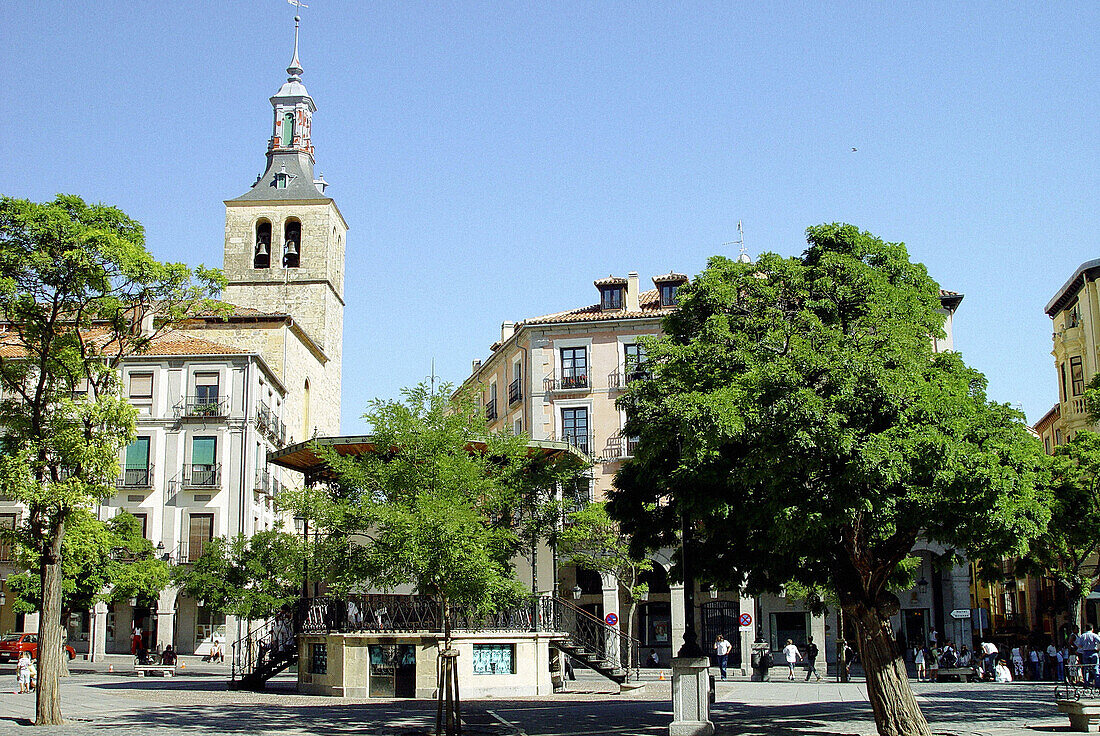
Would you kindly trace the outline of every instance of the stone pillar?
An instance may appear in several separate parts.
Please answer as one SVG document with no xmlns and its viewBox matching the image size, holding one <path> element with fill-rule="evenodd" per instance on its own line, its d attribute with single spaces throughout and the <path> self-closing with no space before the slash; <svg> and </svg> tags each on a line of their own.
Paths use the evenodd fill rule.
<svg viewBox="0 0 1100 736">
<path fill-rule="evenodd" d="M 684 643 L 684 635 L 686 628 L 686 621 L 684 601 L 684 586 L 682 582 L 670 584 L 670 609 L 672 657 L 676 657 L 679 649 Z"/>
<path fill-rule="evenodd" d="M 741 671 L 743 675 L 751 675 L 751 662 L 752 646 L 755 641 L 759 623 L 756 619 L 756 598 L 742 592 L 739 597 L 739 615 L 747 614 L 752 618 L 752 623 L 748 630 L 742 630 L 739 625 L 739 634 L 741 657 Z"/>
<path fill-rule="evenodd" d="M 669 728 L 669 736 L 711 736 L 715 731 L 714 723 L 709 719 L 710 700 L 709 659 L 705 657 L 699 658 L 684 658 L 674 657 L 672 661 L 672 691 L 674 719 Z"/>
<path fill-rule="evenodd" d="M 602 584 L 602 604 L 605 624 L 608 614 L 614 613 L 619 619 L 612 628 L 618 631 L 623 631 L 623 624 L 620 613 L 617 579 L 613 575 L 601 574 Z M 606 633 L 607 638 L 606 645 L 609 654 L 619 652 L 618 646 L 620 639 L 610 631 Z"/>
<path fill-rule="evenodd" d="M 157 651 L 162 652 L 170 643 L 175 649 L 175 603 L 178 590 L 173 587 L 168 587 L 160 593 L 156 604 L 157 638 Z"/>
<path fill-rule="evenodd" d="M 96 603 L 91 612 L 92 629 L 89 646 L 89 661 L 101 661 L 106 653 L 106 642 L 108 605 L 101 601 Z"/>
<path fill-rule="evenodd" d="M 964 645 L 973 650 L 974 644 L 971 619 L 953 619 L 950 615 L 951 610 L 958 609 L 970 609 L 970 592 L 971 582 L 969 565 L 963 564 L 954 566 L 946 577 L 945 583 L 950 587 L 949 593 L 946 597 L 951 606 L 945 613 L 945 621 L 948 628 L 946 635 L 954 641 L 957 651 Z M 1028 596 L 1034 601 L 1034 597 Z"/>
</svg>

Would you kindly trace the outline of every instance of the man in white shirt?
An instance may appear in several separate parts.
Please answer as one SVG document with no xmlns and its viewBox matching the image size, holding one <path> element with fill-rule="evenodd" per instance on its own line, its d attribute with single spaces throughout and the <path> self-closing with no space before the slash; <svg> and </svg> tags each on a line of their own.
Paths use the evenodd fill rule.
<svg viewBox="0 0 1100 736">
<path fill-rule="evenodd" d="M 1085 632 L 1077 636 L 1076 643 L 1083 677 L 1086 683 L 1097 683 L 1097 666 L 1098 660 L 1097 651 L 1100 646 L 1100 637 L 1094 631 L 1093 624 L 1086 624 Z"/>
<path fill-rule="evenodd" d="M 782 651 L 784 657 L 789 669 L 789 674 L 788 679 L 792 681 L 795 680 L 795 664 L 802 659 L 802 656 L 792 639 L 787 639 L 786 645 Z"/>
<path fill-rule="evenodd" d="M 998 649 L 992 642 L 987 641 L 983 641 L 981 645 L 986 674 L 991 680 L 995 674 L 995 668 Z"/>
<path fill-rule="evenodd" d="M 727 679 L 727 670 L 728 656 L 732 648 L 732 644 L 721 635 L 717 635 L 714 647 L 722 680 Z"/>
</svg>

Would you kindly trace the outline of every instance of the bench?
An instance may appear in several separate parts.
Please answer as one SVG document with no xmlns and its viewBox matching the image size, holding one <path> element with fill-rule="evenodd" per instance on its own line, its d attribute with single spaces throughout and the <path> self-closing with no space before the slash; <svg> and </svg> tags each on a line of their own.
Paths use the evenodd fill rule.
<svg viewBox="0 0 1100 736">
<path fill-rule="evenodd" d="M 953 678 L 960 682 L 970 682 L 974 677 L 974 671 L 972 667 L 941 668 L 935 669 L 936 675 L 935 681 L 939 682 L 949 678 Z"/>
<path fill-rule="evenodd" d="M 1096 731 L 1100 721 L 1100 700 L 1092 699 L 1086 701 L 1065 699 L 1057 699 L 1056 703 L 1059 711 L 1069 716 L 1071 730 L 1079 732 Z"/>
<path fill-rule="evenodd" d="M 135 665 L 135 671 L 138 677 L 144 677 L 148 674 L 158 674 L 164 677 L 174 677 L 175 665 Z"/>
</svg>

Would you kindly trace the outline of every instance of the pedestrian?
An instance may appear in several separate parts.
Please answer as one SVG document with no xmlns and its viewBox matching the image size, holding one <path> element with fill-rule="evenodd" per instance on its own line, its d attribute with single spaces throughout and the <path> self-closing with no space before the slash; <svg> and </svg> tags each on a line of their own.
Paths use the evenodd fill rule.
<svg viewBox="0 0 1100 736">
<path fill-rule="evenodd" d="M 958 667 L 970 667 L 972 660 L 972 656 L 970 651 L 966 645 L 962 645 L 959 654 Z"/>
<path fill-rule="evenodd" d="M 854 651 L 847 641 L 844 642 L 845 673 L 849 680 L 851 676 L 851 669 L 855 659 L 856 655 Z"/>
<path fill-rule="evenodd" d="M 938 644 L 938 636 L 937 631 L 933 628 L 930 632 L 929 636 L 929 640 L 931 648 L 937 648 Z"/>
<path fill-rule="evenodd" d="M 795 666 L 798 661 L 802 660 L 802 656 L 792 639 L 786 639 L 786 645 L 782 651 L 789 669 L 788 680 L 792 681 L 796 679 L 794 672 Z"/>
<path fill-rule="evenodd" d="M 1059 651 L 1052 639 L 1048 644 L 1045 652 L 1046 656 L 1045 662 L 1046 666 L 1046 679 L 1051 680 L 1058 680 L 1058 657 Z"/>
<path fill-rule="evenodd" d="M 933 645 L 927 656 L 927 664 L 929 671 L 929 679 L 934 682 L 938 681 L 938 672 L 940 665 L 940 658 L 942 653 L 938 646 Z"/>
<path fill-rule="evenodd" d="M 1022 678 L 1024 674 L 1024 664 L 1022 650 L 1018 643 L 1011 650 L 1010 657 L 1013 667 L 1014 674 L 1016 678 Z"/>
<path fill-rule="evenodd" d="M 1036 647 L 1029 647 L 1029 653 L 1028 653 L 1030 664 L 1029 678 L 1033 680 L 1041 680 L 1042 676 L 1041 661 L 1039 649 Z"/>
<path fill-rule="evenodd" d="M 30 675 L 31 659 L 28 651 L 23 651 L 20 655 L 16 668 L 17 680 L 20 694 L 30 692 Z"/>
<path fill-rule="evenodd" d="M 1057 682 L 1065 682 L 1065 660 L 1064 647 L 1061 649 L 1056 649 L 1055 656 L 1055 677 Z"/>
<path fill-rule="evenodd" d="M 914 662 L 916 666 L 916 673 L 918 681 L 924 681 L 927 677 L 925 646 L 917 646 L 914 650 Z"/>
<path fill-rule="evenodd" d="M 1097 651 L 1100 644 L 1100 637 L 1095 633 L 1093 624 L 1086 624 L 1084 633 L 1079 635 L 1076 642 L 1084 683 L 1097 683 Z"/>
<path fill-rule="evenodd" d="M 807 667 L 806 681 L 810 680 L 811 675 L 816 676 L 816 681 L 821 681 L 822 678 L 816 669 L 816 660 L 819 654 L 819 648 L 814 642 L 811 635 L 807 639 L 806 669 Z"/>
<path fill-rule="evenodd" d="M 993 679 L 995 676 L 995 669 L 997 658 L 999 651 L 996 645 L 991 641 L 982 641 L 981 645 L 985 675 L 987 679 Z"/>
<path fill-rule="evenodd" d="M 222 649 L 221 643 L 216 637 L 213 641 L 210 654 L 210 662 L 219 662 L 224 663 L 224 653 Z"/>
<path fill-rule="evenodd" d="M 727 670 L 728 656 L 733 646 L 719 634 L 716 638 L 714 646 L 718 665 L 720 670 L 722 680 L 727 679 Z"/>
<path fill-rule="evenodd" d="M 132 655 L 136 656 L 142 647 L 142 630 L 140 626 L 133 628 L 131 640 L 131 651 Z"/>
</svg>

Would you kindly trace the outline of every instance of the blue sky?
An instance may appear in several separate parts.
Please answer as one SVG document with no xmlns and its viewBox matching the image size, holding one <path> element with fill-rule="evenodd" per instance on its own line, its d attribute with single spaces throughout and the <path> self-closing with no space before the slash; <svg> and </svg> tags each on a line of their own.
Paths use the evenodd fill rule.
<svg viewBox="0 0 1100 736">
<path fill-rule="evenodd" d="M 362 431 L 361 414 L 372 397 L 390 397 L 431 372 L 458 383 L 499 335 L 499 323 L 595 302 L 594 278 L 637 270 L 644 278 L 673 269 L 694 275 L 744 225 L 749 252 L 801 253 L 807 225 L 844 220 L 907 247 L 944 287 L 966 293 L 956 321 L 956 346 L 967 361 L 987 374 L 994 399 L 1021 405 L 1032 422 L 1057 400 L 1046 302 L 1081 262 L 1098 256 L 1098 3 L 449 3 L 313 0 L 303 14 L 301 53 L 305 82 L 318 107 L 312 127 L 318 167 L 349 224 L 343 431 Z M 226 3 L 5 3 L 0 54 L 9 89 L 0 193 L 43 201 L 62 191 L 117 205 L 146 225 L 149 248 L 161 259 L 221 265 L 225 200 L 245 192 L 263 166 L 272 95 L 283 81 L 291 50 L 294 8 L 279 0 Z"/>
</svg>

